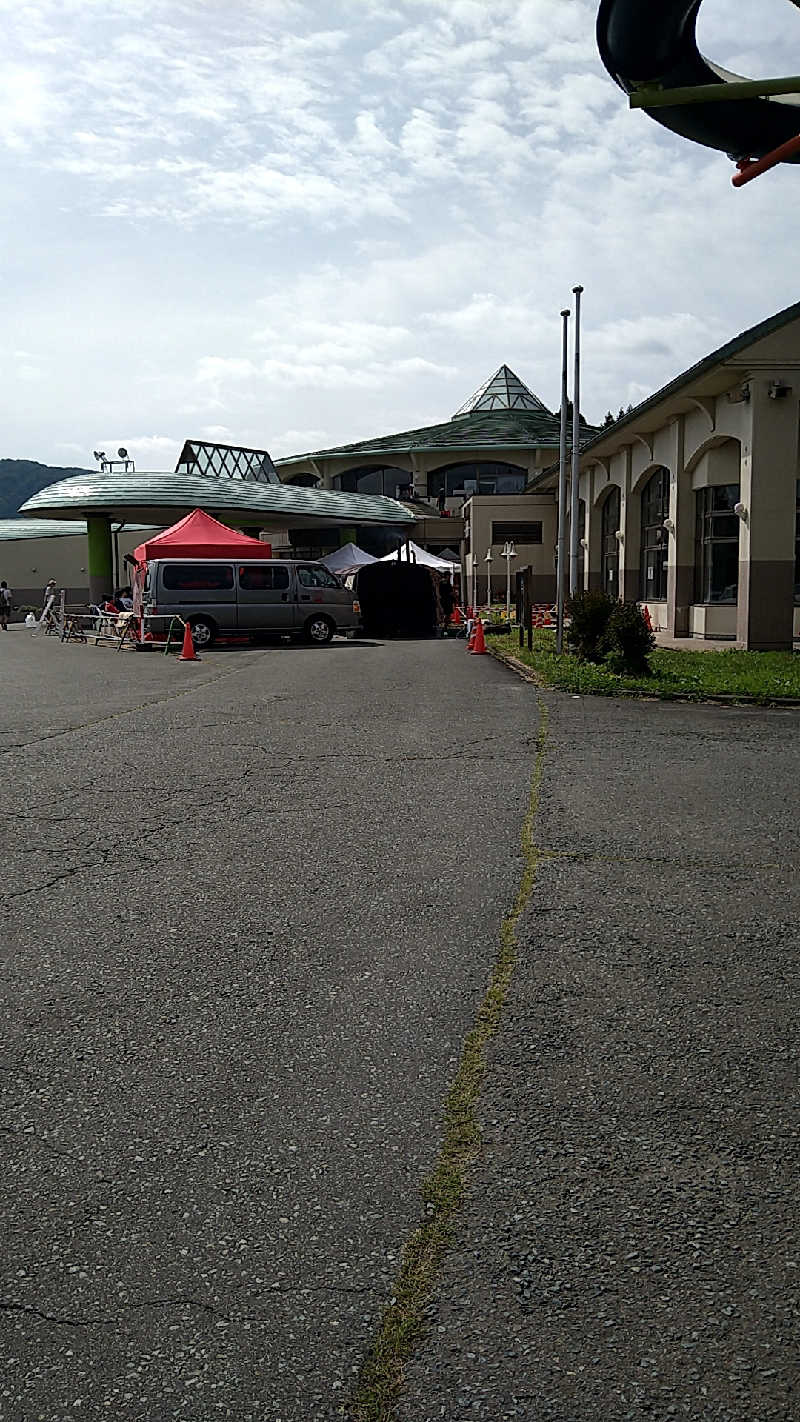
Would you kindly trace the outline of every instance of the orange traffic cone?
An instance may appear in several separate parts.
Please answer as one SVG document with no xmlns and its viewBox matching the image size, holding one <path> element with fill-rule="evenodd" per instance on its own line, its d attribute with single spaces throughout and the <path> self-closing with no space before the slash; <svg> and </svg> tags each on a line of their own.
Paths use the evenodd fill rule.
<svg viewBox="0 0 800 1422">
<path fill-rule="evenodd" d="M 195 651 L 192 636 L 190 624 L 186 623 L 184 627 L 184 634 L 182 650 L 178 660 L 183 661 L 200 660 Z"/>
<path fill-rule="evenodd" d="M 649 607 L 645 604 L 642 608 L 642 614 L 646 627 L 652 632 L 652 622 Z"/>
<path fill-rule="evenodd" d="M 472 654 L 487 654 L 482 620 L 477 619 L 475 625 L 473 640 L 472 645 L 467 647 Z"/>
</svg>

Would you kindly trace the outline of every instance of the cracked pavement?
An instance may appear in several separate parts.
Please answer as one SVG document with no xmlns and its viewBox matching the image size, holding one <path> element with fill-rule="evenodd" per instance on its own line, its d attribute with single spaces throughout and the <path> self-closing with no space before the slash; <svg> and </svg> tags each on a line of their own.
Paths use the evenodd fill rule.
<svg viewBox="0 0 800 1422">
<path fill-rule="evenodd" d="M 31 638 L 15 627 L 0 645 L 4 689 L 0 717 L 3 883 L 0 898 L 0 1150 L 2 1157 L 0 1316 L 0 1419 L 231 1417 L 310 1422 L 337 1417 L 389 1296 L 405 1238 L 420 1216 L 419 1184 L 436 1156 L 442 1101 L 488 973 L 502 917 L 520 878 L 519 830 L 526 808 L 537 719 L 526 690 L 491 660 L 466 657 L 462 643 L 335 644 L 329 649 L 261 649 L 207 654 L 200 663 Z"/>
</svg>

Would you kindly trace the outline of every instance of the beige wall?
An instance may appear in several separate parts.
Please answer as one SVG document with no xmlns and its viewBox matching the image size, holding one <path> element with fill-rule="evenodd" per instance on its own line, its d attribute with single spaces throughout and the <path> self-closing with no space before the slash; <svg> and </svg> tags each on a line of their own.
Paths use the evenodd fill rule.
<svg viewBox="0 0 800 1422">
<path fill-rule="evenodd" d="M 88 599 L 87 538 L 85 533 L 34 538 L 8 539 L 0 540 L 0 577 L 4 577 L 13 591 L 15 604 L 29 604 L 40 606 L 43 587 L 51 577 L 55 578 L 59 590 L 63 587 L 71 603 L 82 603 Z M 147 535 L 140 531 L 123 531 L 119 535 L 120 558 L 135 549 Z M 123 569 L 120 576 L 123 583 L 129 582 Z"/>
<path fill-rule="evenodd" d="M 553 494 L 524 494 L 520 495 L 475 496 L 465 504 L 465 565 L 467 588 L 471 593 L 473 558 L 475 562 L 479 603 L 486 600 L 486 553 L 491 543 L 494 556 L 491 569 L 493 596 L 505 597 L 506 579 L 506 562 L 500 555 L 502 540 L 498 543 L 493 537 L 493 524 L 497 522 L 523 522 L 540 521 L 542 525 L 542 543 L 524 545 L 515 540 L 516 557 L 511 564 L 512 580 L 515 573 L 530 565 L 533 570 L 533 601 L 551 602 L 555 595 L 554 549 L 557 535 L 557 511 Z"/>
<path fill-rule="evenodd" d="M 721 367 L 703 377 L 717 387 L 710 391 L 688 385 L 680 393 L 626 426 L 582 460 L 580 493 L 588 505 L 588 547 L 585 562 L 585 584 L 599 587 L 601 562 L 601 508 L 611 486 L 619 487 L 621 500 L 619 560 L 621 594 L 631 601 L 640 598 L 641 492 L 654 469 L 663 465 L 670 471 L 670 484 L 666 629 L 676 635 L 736 638 L 738 645 L 764 649 L 789 647 L 799 621 L 793 607 L 796 479 L 800 473 L 800 323 L 796 323 L 739 355 L 729 368 Z M 738 607 L 730 604 L 696 604 L 694 584 L 696 493 L 704 487 L 738 482 L 744 511 L 740 522 Z M 776 381 L 788 388 L 785 394 L 773 399 Z"/>
</svg>

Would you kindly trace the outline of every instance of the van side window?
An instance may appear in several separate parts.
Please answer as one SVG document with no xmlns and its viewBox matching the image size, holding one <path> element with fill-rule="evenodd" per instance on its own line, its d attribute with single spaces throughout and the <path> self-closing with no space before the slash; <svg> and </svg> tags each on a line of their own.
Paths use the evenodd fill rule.
<svg viewBox="0 0 800 1422">
<path fill-rule="evenodd" d="M 182 562 L 171 564 L 166 564 L 163 569 L 162 580 L 164 589 L 187 591 L 213 591 L 233 589 L 233 568 L 227 564 L 195 564 Z"/>
<path fill-rule="evenodd" d="M 340 588 L 341 585 L 337 578 L 326 569 L 320 566 L 312 567 L 298 567 L 297 572 L 298 580 L 301 586 L 315 588 Z"/>
<path fill-rule="evenodd" d="M 244 590 L 263 591 L 284 590 L 289 587 L 289 572 L 287 568 L 282 566 L 269 567 L 257 566 L 239 566 L 239 585 Z"/>
</svg>

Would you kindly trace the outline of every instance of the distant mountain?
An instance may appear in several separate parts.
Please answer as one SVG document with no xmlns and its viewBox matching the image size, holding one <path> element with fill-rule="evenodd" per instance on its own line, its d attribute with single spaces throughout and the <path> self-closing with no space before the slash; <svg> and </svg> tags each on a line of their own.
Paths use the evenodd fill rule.
<svg viewBox="0 0 800 1422">
<path fill-rule="evenodd" d="M 6 519 L 16 517 L 20 506 L 37 491 L 63 479 L 90 472 L 81 468 L 48 466 L 34 461 L 10 459 L 0 459 L 0 518 Z"/>
</svg>

